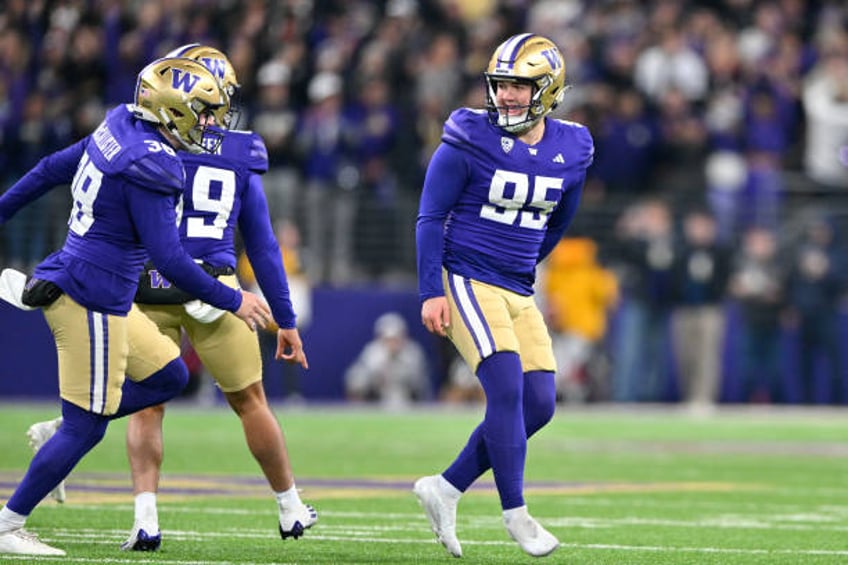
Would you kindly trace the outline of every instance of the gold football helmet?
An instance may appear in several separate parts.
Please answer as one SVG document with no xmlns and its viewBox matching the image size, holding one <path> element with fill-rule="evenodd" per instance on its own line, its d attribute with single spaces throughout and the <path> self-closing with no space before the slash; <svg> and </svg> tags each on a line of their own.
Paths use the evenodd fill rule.
<svg viewBox="0 0 848 565">
<path fill-rule="evenodd" d="M 513 134 L 520 134 L 528 130 L 560 103 L 568 87 L 565 86 L 565 66 L 563 58 L 557 46 L 547 38 L 529 33 L 525 33 L 510 37 L 497 47 L 484 74 L 486 81 L 486 105 L 491 123 Z M 496 95 L 497 83 L 503 81 L 529 83 L 533 88 L 531 100 L 523 116 L 510 116 L 505 112 L 500 111 L 496 104 Z"/>
<path fill-rule="evenodd" d="M 182 57 L 192 59 L 205 65 L 220 82 L 224 91 L 230 99 L 230 110 L 225 117 L 224 122 L 219 124 L 228 129 L 234 129 L 237 125 L 240 115 L 240 92 L 241 86 L 237 79 L 235 69 L 225 54 L 216 48 L 198 43 L 191 43 L 179 47 L 168 53 L 165 57 Z"/>
<path fill-rule="evenodd" d="M 229 101 L 217 80 L 205 66 L 193 60 L 184 58 L 163 58 L 155 61 L 146 66 L 137 77 L 134 112 L 138 118 L 161 125 L 189 151 L 195 153 L 216 151 L 221 141 L 220 131 L 207 130 L 210 116 L 214 118 L 214 123 L 221 123 L 229 109 Z"/>
</svg>

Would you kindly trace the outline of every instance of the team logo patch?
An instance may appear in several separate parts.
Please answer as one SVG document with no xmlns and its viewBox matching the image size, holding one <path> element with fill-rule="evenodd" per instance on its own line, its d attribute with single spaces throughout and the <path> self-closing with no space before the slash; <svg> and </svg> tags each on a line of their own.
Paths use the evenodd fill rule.
<svg viewBox="0 0 848 565">
<path fill-rule="evenodd" d="M 509 153 L 514 145 L 514 140 L 510 138 L 506 137 L 501 137 L 501 147 L 505 153 Z"/>
</svg>

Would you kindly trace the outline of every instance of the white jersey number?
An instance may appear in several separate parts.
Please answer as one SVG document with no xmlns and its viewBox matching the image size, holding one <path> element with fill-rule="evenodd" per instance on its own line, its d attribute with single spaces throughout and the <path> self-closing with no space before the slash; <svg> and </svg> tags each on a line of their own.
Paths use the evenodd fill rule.
<svg viewBox="0 0 848 565">
<path fill-rule="evenodd" d="M 72 196 L 74 201 L 68 223 L 69 229 L 79 236 L 83 236 L 91 227 L 95 220 L 93 210 L 95 201 L 101 187 L 103 174 L 90 159 L 86 152 L 79 165 L 71 187 Z"/>
<path fill-rule="evenodd" d="M 511 225 L 518 221 L 520 227 L 540 230 L 544 228 L 550 215 L 558 201 L 546 198 L 550 190 L 562 190 L 563 179 L 541 176 L 534 176 L 532 192 L 530 192 L 530 178 L 527 174 L 497 169 L 490 184 L 488 197 L 490 204 L 483 205 L 480 212 L 480 217 L 501 223 Z M 507 189 L 510 185 L 513 189 L 511 195 L 507 197 Z"/>
<path fill-rule="evenodd" d="M 205 213 L 205 217 L 189 217 L 186 221 L 186 237 L 222 240 L 234 204 L 236 188 L 236 179 L 235 172 L 231 170 L 205 166 L 200 166 L 195 173 L 191 188 L 191 194 L 194 210 Z M 212 187 L 216 185 L 220 187 L 220 194 L 213 198 L 213 192 Z M 210 215 L 214 216 L 211 224 L 206 221 Z"/>
</svg>

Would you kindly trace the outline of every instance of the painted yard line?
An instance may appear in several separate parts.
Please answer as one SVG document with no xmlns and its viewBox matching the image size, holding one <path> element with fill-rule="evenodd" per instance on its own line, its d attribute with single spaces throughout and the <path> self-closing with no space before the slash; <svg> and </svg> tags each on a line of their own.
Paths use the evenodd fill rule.
<svg viewBox="0 0 848 565">
<path fill-rule="evenodd" d="M 848 532 L 848 526 L 789 526 L 781 524 L 759 523 L 755 525 L 745 521 L 710 522 L 630 519 L 615 520 L 567 518 L 565 519 L 542 519 L 545 525 L 551 528 L 611 529 L 626 526 L 656 526 L 705 529 L 704 528 L 743 530 L 814 531 Z M 417 519 L 402 523 L 395 522 L 391 525 L 360 525 L 319 523 L 309 536 L 311 538 L 323 532 L 339 535 L 358 537 L 389 532 L 420 532 L 430 534 L 422 517 L 416 517 Z M 268 537 L 273 528 L 266 529 L 246 528 L 230 528 L 217 532 L 204 532 L 170 529 L 166 527 L 162 530 L 168 539 L 209 539 L 235 537 L 264 539 Z M 100 540 L 109 537 L 116 541 L 124 541 L 127 530 L 57 529 L 48 532 L 43 532 L 42 537 L 48 535 L 56 539 L 75 541 L 83 539 Z M 460 530 L 467 529 L 500 531 L 502 527 L 500 520 L 484 519 L 473 519 L 458 525 Z"/>
<path fill-rule="evenodd" d="M 796 549 L 723 548 L 719 547 L 667 546 L 652 545 L 648 546 L 617 544 L 593 544 L 563 543 L 560 547 L 583 550 L 617 551 L 663 553 L 694 553 L 740 555 L 820 556 L 829 556 L 848 557 L 848 550 Z M 334 535 L 310 534 L 307 538 L 312 541 L 346 542 L 425 545 L 438 545 L 431 537 L 426 540 L 415 538 L 353 537 Z M 75 559 L 71 557 L 57 559 L 63 562 L 71 560 L 76 562 L 91 563 L 170 563 L 177 565 L 226 565 L 233 562 L 205 561 L 156 561 L 93 559 Z M 513 541 L 487 540 L 483 541 L 463 540 L 463 546 L 515 546 Z M 28 556 L 33 561 L 55 561 L 57 558 L 44 558 Z M 73 542 L 66 541 L 65 545 L 74 545 Z M 92 544 L 87 541 L 78 543 Z M 46 537 L 45 541 L 53 541 Z M 237 565 L 247 565 L 242 562 Z"/>
<path fill-rule="evenodd" d="M 655 498 L 641 499 L 632 496 L 627 503 L 628 508 L 670 509 L 691 509 L 696 508 L 721 510 L 732 508 L 736 514 L 748 510 L 752 514 L 811 514 L 815 516 L 830 515 L 848 518 L 848 499 L 845 505 L 826 504 L 815 506 L 762 502 L 740 502 L 733 500 L 722 502 L 711 500 L 659 500 Z M 201 508 L 178 506 L 172 501 L 165 501 L 160 504 L 160 508 L 167 512 L 249 515 L 255 514 L 257 510 L 220 507 L 205 507 Z M 603 507 L 621 507 L 622 503 L 619 498 L 585 497 L 578 496 L 568 499 L 567 504 L 571 509 L 576 506 Z M 73 506 L 75 511 L 133 510 L 133 506 L 127 504 L 125 499 L 121 504 L 93 504 L 75 505 L 71 501 L 68 506 Z M 322 510 L 320 515 L 357 518 L 375 516 L 368 513 Z M 389 518 L 411 516 L 412 514 L 385 513 L 379 515 Z M 44 507 L 60 507 L 48 501 Z"/>
<path fill-rule="evenodd" d="M 592 529 L 628 526 L 662 526 L 686 528 L 747 529 L 776 529 L 790 531 L 848 531 L 848 506 L 842 507 L 830 507 L 831 511 L 836 510 L 838 514 L 831 516 L 812 513 L 798 514 L 776 514 L 772 513 L 744 515 L 737 513 L 730 515 L 708 517 L 691 520 L 675 520 L 637 517 L 603 518 L 573 516 L 559 517 L 536 516 L 547 525 L 561 527 L 578 527 Z M 326 522 L 326 518 L 361 520 L 392 521 L 396 523 L 402 520 L 417 526 L 423 519 L 423 513 L 373 513 L 327 510 L 320 513 L 322 519 L 319 523 L 322 528 L 333 528 L 338 526 Z M 206 508 L 159 508 L 164 513 L 175 513 L 255 516 L 257 511 L 248 509 Z M 502 527 L 501 517 L 497 516 L 460 516 L 458 520 L 459 527 Z M 79 507 L 86 510 L 115 510 L 114 506 Z M 106 530 L 73 529 L 72 532 L 89 532 L 103 534 Z M 235 528 L 227 531 L 255 532 L 259 530 Z M 125 510 L 130 511 L 133 507 L 125 506 Z M 367 529 L 371 526 L 355 526 Z"/>
</svg>

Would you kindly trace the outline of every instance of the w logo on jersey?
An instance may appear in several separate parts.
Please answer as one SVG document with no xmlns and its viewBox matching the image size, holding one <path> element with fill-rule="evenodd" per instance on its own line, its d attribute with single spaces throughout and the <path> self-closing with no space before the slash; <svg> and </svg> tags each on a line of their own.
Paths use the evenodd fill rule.
<svg viewBox="0 0 848 565">
<path fill-rule="evenodd" d="M 187 94 L 191 92 L 195 85 L 199 82 L 201 77 L 177 68 L 172 68 L 172 88 L 176 89 L 180 89 Z"/>
</svg>

